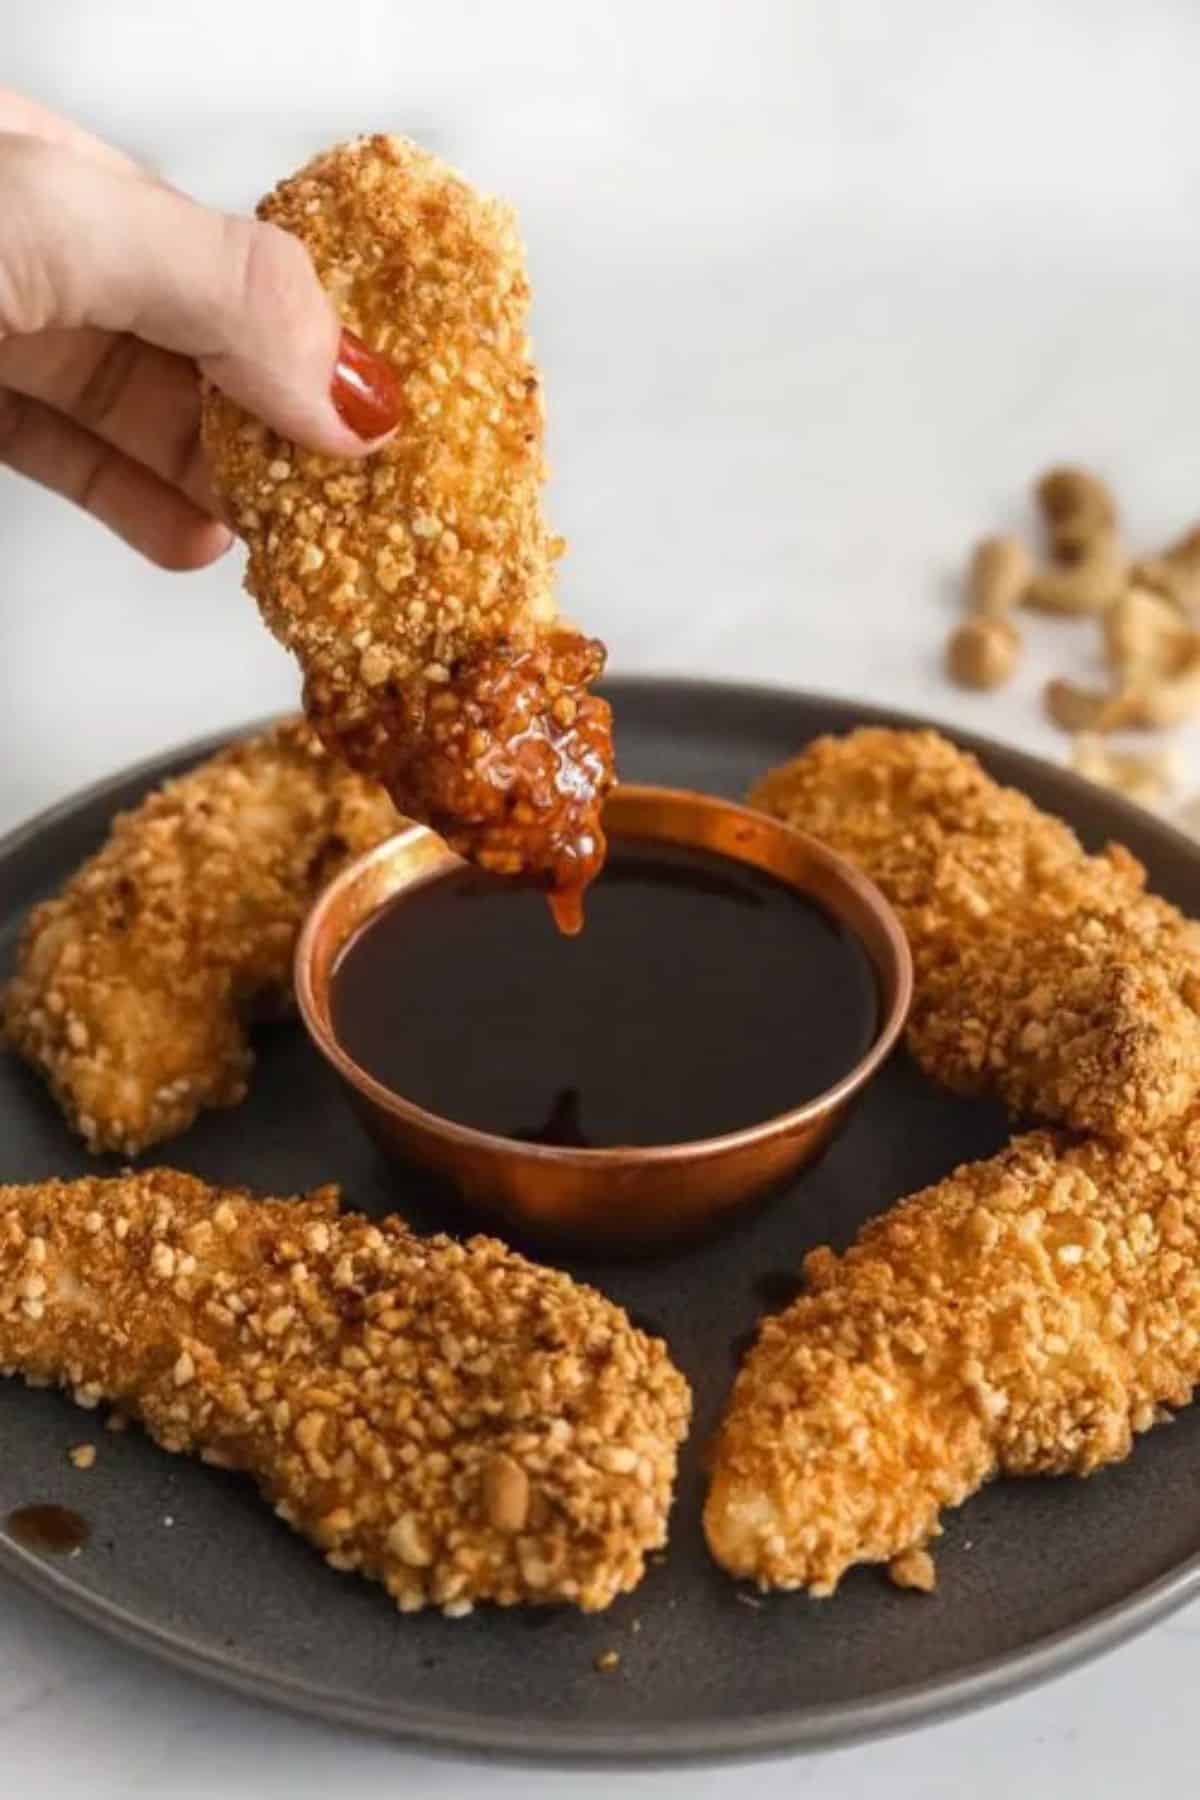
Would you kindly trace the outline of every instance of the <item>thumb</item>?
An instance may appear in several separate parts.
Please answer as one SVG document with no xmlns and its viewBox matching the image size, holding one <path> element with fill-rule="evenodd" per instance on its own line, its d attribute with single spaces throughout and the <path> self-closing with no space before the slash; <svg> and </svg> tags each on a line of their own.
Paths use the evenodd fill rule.
<svg viewBox="0 0 1200 1800">
<path fill-rule="evenodd" d="M 301 242 L 272 225 L 212 211 L 166 187 L 84 157 L 71 149 L 21 136 L 0 136 L 0 185 L 6 201 L 0 212 L 0 334 L 89 326 L 128 333 L 195 360 L 208 379 L 279 433 L 309 448 L 337 456 L 361 455 L 399 422 L 401 396 L 391 365 L 343 329 Z"/>
</svg>

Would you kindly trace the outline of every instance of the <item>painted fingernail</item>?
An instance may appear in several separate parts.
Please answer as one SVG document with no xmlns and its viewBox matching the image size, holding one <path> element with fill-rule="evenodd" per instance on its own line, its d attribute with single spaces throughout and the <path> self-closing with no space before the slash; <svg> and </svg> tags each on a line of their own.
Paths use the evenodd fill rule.
<svg viewBox="0 0 1200 1800">
<path fill-rule="evenodd" d="M 402 408 L 398 378 L 393 366 L 350 330 L 343 329 L 331 389 L 333 404 L 341 419 L 356 435 L 365 440 L 377 438 L 394 429 L 400 420 Z"/>
</svg>

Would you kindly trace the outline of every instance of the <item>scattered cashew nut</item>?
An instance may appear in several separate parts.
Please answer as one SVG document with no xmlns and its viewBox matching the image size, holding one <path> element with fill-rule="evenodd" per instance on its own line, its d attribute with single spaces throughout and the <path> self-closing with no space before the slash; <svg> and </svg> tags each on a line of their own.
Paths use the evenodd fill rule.
<svg viewBox="0 0 1200 1800">
<path fill-rule="evenodd" d="M 975 615 L 963 622 L 952 634 L 947 644 L 946 665 L 950 678 L 960 685 L 979 690 L 992 689 L 1004 683 L 1012 673 L 1021 652 L 1021 639 L 1007 618 Z"/>
<path fill-rule="evenodd" d="M 1011 615 L 1018 605 L 1066 616 L 1100 615 L 1106 661 L 1114 674 L 1107 690 L 1093 690 L 1062 678 L 1047 683 L 1043 697 L 1048 717 L 1074 737 L 1073 765 L 1092 779 L 1154 805 L 1172 784 L 1166 753 L 1118 752 L 1102 741 L 1100 735 L 1124 728 L 1165 729 L 1200 713 L 1200 524 L 1157 556 L 1132 564 L 1121 543 L 1115 500 L 1105 483 L 1087 470 L 1066 465 L 1046 471 L 1034 488 L 1048 534 L 1050 555 L 1045 567 L 1034 570 L 1026 547 L 1015 537 L 991 536 L 976 544 L 965 576 L 969 616 L 949 637 L 945 661 L 950 678 L 969 688 L 992 689 L 1009 678 L 1022 651 Z M 1193 804 L 1200 836 L 1200 797 Z"/>
<path fill-rule="evenodd" d="M 1200 634 L 1192 634 L 1186 652 L 1171 674 L 1144 673 L 1126 680 L 1113 692 L 1099 693 L 1060 679 L 1049 682 L 1044 692 L 1044 703 L 1050 719 L 1067 731 L 1103 733 L 1126 727 L 1158 729 L 1178 724 L 1200 712 Z"/>
<path fill-rule="evenodd" d="M 1068 562 L 1104 534 L 1115 538 L 1118 520 L 1115 502 L 1107 486 L 1095 475 L 1078 467 L 1062 466 L 1047 471 L 1036 483 L 1035 496 L 1045 519 L 1054 558 Z"/>
<path fill-rule="evenodd" d="M 1186 612 L 1200 612 L 1200 526 L 1194 528 L 1158 556 L 1138 563 L 1133 571 L 1135 579 L 1160 594 Z"/>
<path fill-rule="evenodd" d="M 1113 528 L 1105 528 L 1086 542 L 1071 548 L 1069 560 L 1056 560 L 1034 575 L 1025 592 L 1024 603 L 1035 610 L 1073 616 L 1100 613 L 1120 597 L 1129 581 L 1129 563 Z"/>
<path fill-rule="evenodd" d="M 1174 674 L 1186 661 L 1196 635 L 1171 601 L 1143 586 L 1134 585 L 1106 611 L 1102 623 L 1108 660 L 1111 666 L 1129 677 Z"/>
<path fill-rule="evenodd" d="M 1133 689 L 1123 687 L 1106 693 L 1083 688 L 1068 680 L 1057 678 L 1047 683 L 1043 695 L 1045 709 L 1051 721 L 1070 733 L 1102 733 L 1139 722 L 1137 715 L 1139 697 Z"/>
<path fill-rule="evenodd" d="M 1070 467 L 1050 469 L 1035 485 L 1035 494 L 1045 521 L 1051 548 L 1051 561 L 1030 581 L 1024 598 L 1027 605 L 1043 611 L 1076 616 L 1099 612 L 1118 599 L 1127 584 L 1129 566 L 1118 536 L 1116 505 L 1106 485 L 1086 470 Z"/>
<path fill-rule="evenodd" d="M 1021 601 L 1033 573 L 1032 560 L 1026 547 L 1019 539 L 1009 536 L 993 536 L 982 539 L 975 547 L 968 568 L 966 583 L 968 603 L 972 613 L 991 618 L 1003 618 Z"/>
<path fill-rule="evenodd" d="M 1158 806 L 1167 796 L 1177 780 L 1174 760 L 1167 751 L 1145 753 L 1117 752 L 1092 736 L 1078 736 L 1072 748 L 1072 766 L 1076 771 L 1096 783 L 1119 792 L 1148 806 Z"/>
<path fill-rule="evenodd" d="M 1200 709 L 1200 635 L 1194 634 L 1185 658 L 1174 673 L 1141 681 L 1135 691 L 1137 704 L 1132 722 L 1148 728 L 1160 728 L 1175 725 L 1195 715 Z"/>
</svg>

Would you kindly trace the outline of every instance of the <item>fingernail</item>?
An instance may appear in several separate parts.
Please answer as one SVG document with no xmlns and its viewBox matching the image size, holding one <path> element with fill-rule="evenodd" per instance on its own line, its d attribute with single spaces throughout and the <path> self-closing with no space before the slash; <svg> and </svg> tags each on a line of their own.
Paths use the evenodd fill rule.
<svg viewBox="0 0 1200 1800">
<path fill-rule="evenodd" d="M 361 439 L 370 440 L 391 432 L 400 421 L 402 407 L 398 379 L 393 366 L 350 330 L 343 328 L 331 388 L 333 404 L 343 422 Z"/>
</svg>

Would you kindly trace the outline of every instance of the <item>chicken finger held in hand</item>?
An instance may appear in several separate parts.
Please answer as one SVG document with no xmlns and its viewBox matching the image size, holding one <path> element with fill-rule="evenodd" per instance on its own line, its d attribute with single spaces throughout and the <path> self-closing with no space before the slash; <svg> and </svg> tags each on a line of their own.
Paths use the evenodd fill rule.
<svg viewBox="0 0 1200 1800">
<path fill-rule="evenodd" d="M 382 782 L 403 812 L 438 829 L 455 849 L 499 874 L 524 876 L 554 893 L 577 896 L 604 859 L 599 807 L 612 778 L 609 708 L 587 690 L 603 669 L 604 651 L 558 619 L 551 578 L 562 547 L 543 519 L 542 385 L 526 337 L 529 287 L 514 219 L 507 208 L 483 197 L 434 157 L 401 138 L 376 136 L 341 145 L 316 159 L 263 200 L 259 215 L 303 241 L 346 326 L 394 364 L 400 389 L 401 425 L 391 440 L 354 465 L 303 450 L 270 431 L 214 388 L 205 398 L 204 437 L 215 484 L 250 551 L 246 581 L 273 633 L 296 654 L 305 676 L 305 710 L 331 751 Z"/>
</svg>

